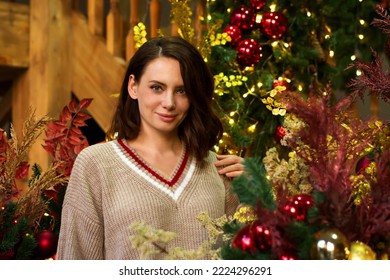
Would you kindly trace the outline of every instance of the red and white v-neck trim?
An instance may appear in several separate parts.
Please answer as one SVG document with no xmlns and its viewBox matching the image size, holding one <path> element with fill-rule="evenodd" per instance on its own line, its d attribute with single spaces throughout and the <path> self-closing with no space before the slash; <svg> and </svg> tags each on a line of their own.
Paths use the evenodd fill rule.
<svg viewBox="0 0 390 280">
<path fill-rule="evenodd" d="M 184 157 L 181 158 L 179 164 L 178 168 L 175 169 L 174 177 L 170 180 L 168 180 L 163 177 L 154 170 L 147 164 L 144 161 L 139 155 L 126 145 L 123 141 L 124 140 L 118 140 L 118 142 L 124 150 L 128 153 L 130 157 L 146 170 L 153 176 L 157 179 L 171 187 L 175 185 L 183 173 L 188 160 L 188 153 L 186 148 L 184 148 Z"/>
<path fill-rule="evenodd" d="M 170 196 L 175 200 L 177 200 L 192 176 L 195 169 L 196 162 L 194 158 L 189 162 L 189 157 L 187 149 L 184 151 L 184 155 L 181 159 L 177 168 L 171 178 L 167 179 L 163 177 L 154 170 L 147 164 L 130 148 L 121 140 L 111 142 L 112 146 L 124 163 L 145 179 L 154 186 Z"/>
</svg>

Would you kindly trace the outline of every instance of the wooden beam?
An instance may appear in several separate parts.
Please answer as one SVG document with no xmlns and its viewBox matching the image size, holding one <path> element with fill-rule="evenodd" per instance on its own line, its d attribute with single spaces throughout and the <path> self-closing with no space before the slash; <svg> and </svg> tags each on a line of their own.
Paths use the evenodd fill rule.
<svg viewBox="0 0 390 280">
<path fill-rule="evenodd" d="M 103 131 L 108 131 L 117 101 L 113 94 L 119 93 L 121 85 L 125 72 L 124 62 L 110 54 L 105 45 L 98 37 L 94 36 L 89 32 L 88 25 L 83 15 L 74 11 L 72 16 L 73 38 L 72 44 L 73 60 L 72 80 L 73 90 L 78 99 L 89 98 L 93 98 L 93 101 L 89 107 L 88 110 Z"/>
<path fill-rule="evenodd" d="M 26 68 L 29 64 L 29 8 L 27 5 L 0 1 L 0 25 L 1 23 L 0 32 L 0 67 L 8 66 L 6 67 Z"/>
<path fill-rule="evenodd" d="M 71 10 L 71 2 L 67 0 L 30 0 L 30 14 L 29 67 L 25 77 L 21 77 L 15 81 L 13 102 L 13 107 L 18 109 L 13 111 L 13 116 L 12 120 L 16 127 L 20 128 L 26 117 L 26 111 L 30 106 L 35 110 L 37 118 L 47 115 L 53 117 L 57 117 L 65 105 L 70 101 L 71 93 L 71 69 L 72 60 L 70 43 L 72 35 L 70 24 Z M 37 163 L 44 169 L 49 165 L 50 158 L 41 146 L 43 143 L 44 134 L 33 146 L 30 155 L 30 160 Z"/>
</svg>

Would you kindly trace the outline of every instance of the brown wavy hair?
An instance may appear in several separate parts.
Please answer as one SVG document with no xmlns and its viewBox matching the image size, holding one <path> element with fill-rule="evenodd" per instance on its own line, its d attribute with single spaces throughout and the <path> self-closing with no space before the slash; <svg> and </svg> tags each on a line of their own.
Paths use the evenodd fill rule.
<svg viewBox="0 0 390 280">
<path fill-rule="evenodd" d="M 174 36 L 165 36 L 151 39 L 142 45 L 133 56 L 129 62 L 121 88 L 118 104 L 113 119 L 110 131 L 116 133 L 119 140 L 125 138 L 130 140 L 134 139 L 138 136 L 140 129 L 140 117 L 138 101 L 130 98 L 128 91 L 128 84 L 130 75 L 134 75 L 136 82 L 140 81 L 145 69 L 150 62 L 159 57 L 166 57 L 176 59 L 180 64 L 181 73 L 184 84 L 185 90 L 190 102 L 190 107 L 186 117 L 180 125 L 178 131 L 180 139 L 185 143 L 190 154 L 196 157 L 198 161 L 202 160 L 222 136 L 223 128 L 221 122 L 214 112 L 212 104 L 214 89 L 214 78 L 203 58 L 196 48 L 190 43 L 180 37 Z"/>
</svg>

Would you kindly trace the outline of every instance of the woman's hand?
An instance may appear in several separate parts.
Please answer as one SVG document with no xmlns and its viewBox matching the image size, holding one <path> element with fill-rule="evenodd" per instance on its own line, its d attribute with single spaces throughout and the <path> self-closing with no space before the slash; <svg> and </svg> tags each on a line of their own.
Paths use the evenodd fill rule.
<svg viewBox="0 0 390 280">
<path fill-rule="evenodd" d="M 217 171 L 219 174 L 224 175 L 230 178 L 238 177 L 244 173 L 244 160 L 243 158 L 236 155 L 217 155 L 218 160 L 215 164 L 216 167 L 223 167 Z"/>
</svg>

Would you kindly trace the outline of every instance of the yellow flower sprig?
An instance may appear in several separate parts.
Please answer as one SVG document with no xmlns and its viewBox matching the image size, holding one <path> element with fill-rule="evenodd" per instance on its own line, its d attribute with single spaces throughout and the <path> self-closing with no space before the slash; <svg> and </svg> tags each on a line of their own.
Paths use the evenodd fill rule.
<svg viewBox="0 0 390 280">
<path fill-rule="evenodd" d="M 278 102 L 276 98 L 277 94 L 286 90 L 286 87 L 282 86 L 277 86 L 267 93 L 268 96 L 266 98 L 262 98 L 261 101 L 265 104 L 267 109 L 271 111 L 273 115 L 277 115 L 284 116 L 286 113 L 286 107 L 281 104 L 283 103 Z"/>
<path fill-rule="evenodd" d="M 217 75 L 214 76 L 215 86 L 215 93 L 219 95 L 222 95 L 227 92 L 229 92 L 224 89 L 239 86 L 243 85 L 248 79 L 246 76 L 240 75 L 230 75 L 228 76 L 221 72 Z"/>
<path fill-rule="evenodd" d="M 257 216 L 253 208 L 249 206 L 242 206 L 234 213 L 233 218 L 240 222 L 240 223 L 249 224 L 254 221 L 256 220 Z"/>
<path fill-rule="evenodd" d="M 213 46 L 222 45 L 226 45 L 226 43 L 231 42 L 231 38 L 228 34 L 224 32 L 224 33 L 211 34 L 209 38 L 210 42 L 210 45 Z"/>
<path fill-rule="evenodd" d="M 145 25 L 141 22 L 138 23 L 138 24 L 133 27 L 134 34 L 135 48 L 137 49 L 141 47 L 146 41 L 147 43 L 147 34 Z"/>
</svg>

